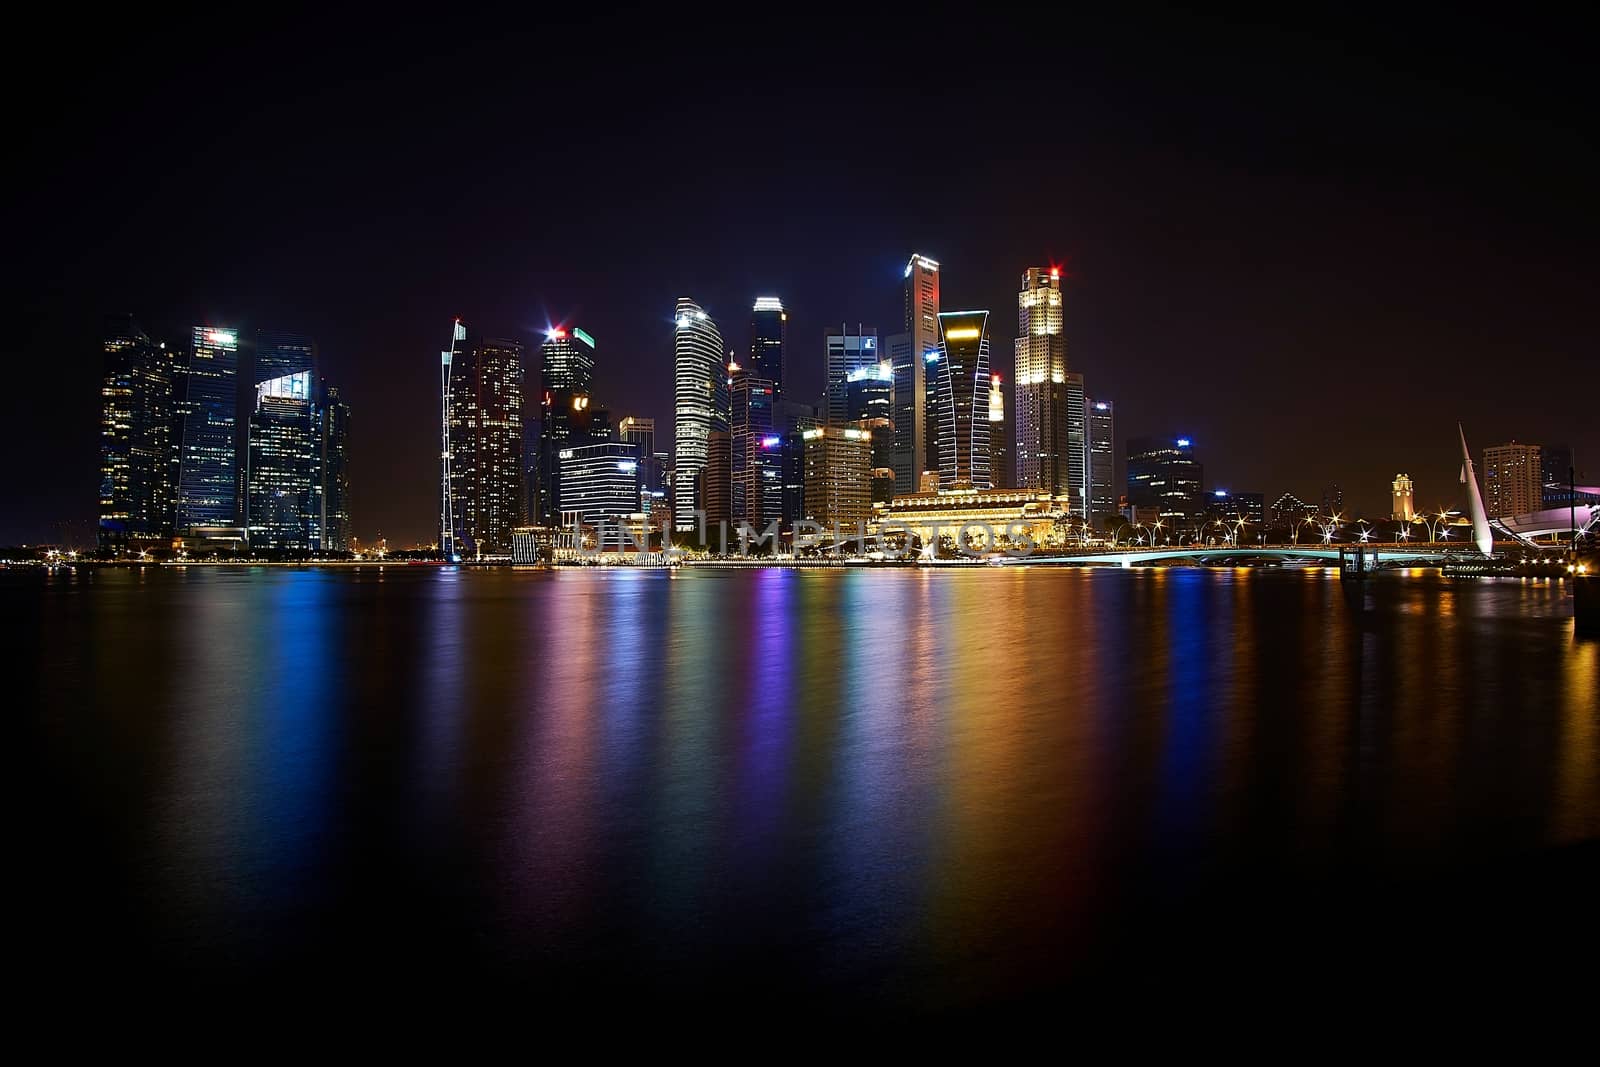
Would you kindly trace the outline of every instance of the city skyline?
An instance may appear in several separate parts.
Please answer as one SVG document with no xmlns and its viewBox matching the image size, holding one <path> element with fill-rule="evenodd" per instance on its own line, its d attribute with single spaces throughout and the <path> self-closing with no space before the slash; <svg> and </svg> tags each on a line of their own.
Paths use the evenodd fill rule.
<svg viewBox="0 0 1600 1067">
<path fill-rule="evenodd" d="M 1317 45 L 1275 26 L 1207 36 L 1225 61 L 1187 56 L 1189 38 L 1176 24 L 1137 44 L 1149 67 L 1123 69 L 1110 58 L 1137 39 L 1116 26 L 1061 68 L 1059 136 L 1022 140 L 1006 105 L 1015 87 L 1050 84 L 1048 70 L 1013 84 L 956 79 L 926 88 L 937 123 L 987 132 L 983 161 L 924 170 L 912 186 L 890 182 L 888 161 L 846 179 L 833 173 L 830 134 L 848 104 L 875 143 L 890 143 L 899 105 L 887 75 L 862 70 L 831 96 L 801 33 L 769 57 L 809 98 L 791 105 L 764 89 L 731 101 L 707 83 L 668 80 L 660 105 L 707 116 L 716 145 L 739 149 L 774 105 L 791 121 L 760 168 L 748 161 L 687 179 L 644 177 L 632 164 L 681 136 L 643 116 L 613 122 L 615 94 L 590 103 L 555 79 L 545 88 L 567 152 L 588 158 L 583 182 L 562 168 L 475 176 L 472 195 L 439 176 L 434 136 L 382 141 L 341 121 L 365 100 L 362 76 L 384 62 L 334 25 L 315 47 L 350 58 L 350 69 L 316 82 L 314 113 L 262 86 L 233 85 L 162 108 L 169 71 L 145 81 L 120 77 L 136 52 L 91 38 L 87 77 L 128 88 L 126 134 L 90 122 L 68 143 L 40 124 L 21 130 L 39 165 L 22 176 L 20 243 L 37 251 L 13 291 L 27 310 L 9 341 L 16 366 L 48 352 L 61 367 L 58 386 L 13 396 L 12 432 L 46 446 L 55 463 L 21 470 L 20 503 L 0 520 L 0 541 L 50 541 L 63 525 L 93 523 L 98 325 L 104 313 L 134 313 L 155 338 L 183 338 L 195 323 L 290 330 L 318 339 L 323 374 L 355 400 L 363 426 L 407 429 L 354 436 L 351 511 L 362 539 L 428 541 L 437 505 L 437 371 L 439 321 L 454 317 L 535 351 L 548 325 L 580 322 L 600 340 L 609 407 L 665 421 L 673 367 L 661 335 L 676 296 L 691 292 L 739 350 L 753 297 L 778 294 L 789 312 L 788 394 L 809 401 L 824 385 L 811 340 L 837 322 L 876 324 L 886 341 L 901 324 L 907 249 L 941 262 L 942 306 L 989 308 L 992 368 L 1013 385 L 1011 316 L 1019 271 L 1042 262 L 1063 264 L 1071 364 L 1091 394 L 1117 401 L 1119 439 L 1180 430 L 1232 484 L 1311 497 L 1338 481 L 1354 509 L 1380 515 L 1397 470 L 1417 479 L 1419 509 L 1456 500 L 1455 463 L 1442 442 L 1460 419 L 1474 442 L 1567 441 L 1583 464 L 1600 446 L 1582 397 L 1552 384 L 1582 378 L 1593 347 L 1591 225 L 1580 205 L 1595 149 L 1573 142 L 1572 112 L 1540 106 L 1540 139 L 1506 116 L 1536 98 L 1502 71 L 1460 58 L 1404 52 L 1405 27 L 1365 46 L 1357 66 L 1336 37 Z M 451 137 L 486 137 L 525 104 L 527 90 L 489 64 L 487 81 L 436 90 L 459 117 Z M 263 180 L 231 146 L 237 136 L 317 147 L 318 169 Z M 621 75 L 609 94 L 635 93 L 667 65 L 640 38 L 596 61 Z M 112 196 L 84 160 L 128 136 L 140 165 L 119 173 Z M 1381 368 L 1391 404 L 1329 405 L 1340 383 Z M 1011 206 L 1011 183 L 1035 164 L 1058 176 L 1059 193 Z M 201 161 L 221 178 L 201 195 L 184 179 Z M 1272 101 L 1249 109 L 1220 107 L 1268 83 Z M 1417 66 L 1458 95 L 1441 100 L 1418 87 Z M 388 220 L 421 209 L 443 220 L 411 229 Z M 243 57 L 282 42 L 271 35 L 240 42 Z M 542 145 L 514 151 L 513 161 L 548 158 Z M 1506 362 L 1539 368 L 1523 378 L 1498 372 Z"/>
</svg>

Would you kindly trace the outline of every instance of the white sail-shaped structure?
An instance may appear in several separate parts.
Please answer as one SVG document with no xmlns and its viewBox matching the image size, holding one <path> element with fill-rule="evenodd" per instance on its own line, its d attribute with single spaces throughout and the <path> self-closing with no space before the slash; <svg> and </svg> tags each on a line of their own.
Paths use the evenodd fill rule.
<svg viewBox="0 0 1600 1067">
<path fill-rule="evenodd" d="M 1464 436 L 1464 431 L 1458 423 L 1462 452 L 1461 482 L 1468 487 L 1469 505 L 1469 513 L 1472 523 L 1474 544 L 1484 556 L 1491 556 L 1493 551 L 1493 537 L 1470 455 Z"/>
</svg>

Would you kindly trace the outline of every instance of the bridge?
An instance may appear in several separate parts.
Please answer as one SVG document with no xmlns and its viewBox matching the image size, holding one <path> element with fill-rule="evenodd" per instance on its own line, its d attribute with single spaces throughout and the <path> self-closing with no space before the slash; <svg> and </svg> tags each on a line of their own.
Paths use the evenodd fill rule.
<svg viewBox="0 0 1600 1067">
<path fill-rule="evenodd" d="M 1140 564 L 1172 560 L 1213 561 L 1271 559 L 1339 564 L 1342 550 L 1347 554 L 1358 547 L 1364 550 L 1370 563 L 1377 565 L 1434 564 L 1465 558 L 1482 558 L 1475 551 L 1434 546 L 1420 547 L 1403 543 L 1369 544 L 1360 545 L 1320 546 L 1204 546 L 1121 549 L 1089 549 L 1065 554 L 991 557 L 987 561 L 995 565 L 1092 565 L 1130 567 Z"/>
</svg>

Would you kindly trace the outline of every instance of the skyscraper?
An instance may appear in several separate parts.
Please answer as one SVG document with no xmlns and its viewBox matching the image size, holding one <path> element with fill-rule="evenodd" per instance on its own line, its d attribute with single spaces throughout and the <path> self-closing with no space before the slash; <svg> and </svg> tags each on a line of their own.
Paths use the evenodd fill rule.
<svg viewBox="0 0 1600 1067">
<path fill-rule="evenodd" d="M 841 426 L 850 419 L 848 403 L 848 386 L 851 375 L 868 368 L 876 369 L 881 359 L 876 329 L 858 325 L 856 332 L 852 334 L 846 325 L 841 325 L 840 331 L 835 332 L 829 329 L 825 337 L 825 377 L 827 402 L 826 419 L 829 424 Z"/>
<path fill-rule="evenodd" d="M 319 548 L 324 551 L 349 552 L 352 535 L 349 495 L 349 406 L 344 402 L 338 387 L 324 385 L 318 410 L 320 459 L 321 505 Z"/>
<path fill-rule="evenodd" d="M 108 319 L 103 336 L 104 370 L 101 387 L 101 470 L 99 541 L 103 547 L 120 546 L 133 542 L 170 540 L 173 530 L 174 478 L 179 441 L 178 403 L 174 392 L 179 369 L 177 353 L 151 340 L 130 315 Z"/>
<path fill-rule="evenodd" d="M 939 342 L 940 275 L 938 262 L 920 254 L 911 255 L 904 272 L 904 311 L 903 332 L 886 340 L 894 376 L 894 469 L 897 494 L 916 493 L 923 470 L 937 469 L 937 447 L 933 429 L 928 422 L 927 380 L 930 354 L 936 354 Z"/>
<path fill-rule="evenodd" d="M 940 489 L 971 488 L 986 489 L 991 487 L 989 431 L 985 415 L 989 380 L 987 324 L 988 310 L 943 312 L 938 315 L 941 338 L 937 364 L 938 372 L 937 394 Z"/>
<path fill-rule="evenodd" d="M 775 428 L 776 383 L 750 373 L 748 368 L 735 364 L 732 377 L 731 486 L 730 518 L 733 523 L 746 522 L 759 532 L 781 516 L 781 456 L 768 442 L 776 442 Z"/>
<path fill-rule="evenodd" d="M 312 372 L 314 380 L 317 369 L 318 355 L 316 341 L 307 336 L 279 331 L 261 330 L 257 332 L 254 371 L 254 382 L 261 383 L 302 372 Z"/>
<path fill-rule="evenodd" d="M 1088 399 L 1087 404 L 1087 421 L 1089 481 L 1089 515 L 1111 515 L 1117 512 L 1117 483 L 1115 478 L 1114 405 L 1112 401 Z"/>
<path fill-rule="evenodd" d="M 1392 482 L 1392 504 L 1391 519 L 1402 522 L 1410 522 L 1415 517 L 1413 483 L 1407 474 L 1399 473 Z"/>
<path fill-rule="evenodd" d="M 1019 295 L 1019 336 L 1015 339 L 1016 443 L 1015 460 L 1018 486 L 1064 496 L 1076 488 L 1075 510 L 1081 509 L 1081 461 L 1076 482 L 1070 459 L 1074 447 L 1069 437 L 1072 419 L 1067 384 L 1066 342 L 1059 269 L 1036 267 L 1025 270 Z"/>
<path fill-rule="evenodd" d="M 638 445 L 623 441 L 607 441 L 575 445 L 560 452 L 558 458 L 562 467 L 563 514 L 577 516 L 579 521 L 587 525 L 594 525 L 604 522 L 616 523 L 640 511 Z"/>
<path fill-rule="evenodd" d="M 1543 469 L 1541 449 L 1538 445 L 1521 444 L 1513 442 L 1484 449 L 1483 491 L 1486 514 L 1491 518 L 1531 513 L 1543 508 Z"/>
<path fill-rule="evenodd" d="M 680 532 L 696 529 L 695 510 L 704 510 L 702 474 L 707 462 L 708 438 L 713 431 L 728 432 L 730 420 L 726 366 L 722 338 L 714 321 L 691 298 L 679 297 L 676 307 L 674 341 L 675 396 L 674 442 L 675 446 L 673 483 L 675 527 Z"/>
<path fill-rule="evenodd" d="M 522 345 L 520 340 L 470 337 L 455 359 L 450 392 L 451 475 L 457 530 L 465 550 L 480 554 L 510 552 L 513 528 L 524 524 L 523 405 Z"/>
<path fill-rule="evenodd" d="M 560 496 L 561 462 L 558 454 L 571 446 L 591 442 L 592 392 L 595 364 L 595 340 L 583 329 L 556 327 L 547 331 L 541 350 L 542 380 L 538 461 L 536 467 L 538 484 L 536 521 L 547 526 L 559 524 L 562 508 Z"/>
<path fill-rule="evenodd" d="M 1127 447 L 1127 484 L 1130 503 L 1136 508 L 1155 507 L 1168 526 L 1169 534 L 1203 519 L 1205 504 L 1202 497 L 1203 469 L 1194 457 L 1191 439 L 1185 437 L 1142 437 L 1129 440 Z"/>
<path fill-rule="evenodd" d="M 826 527 L 837 525 L 848 531 L 871 518 L 871 432 L 859 428 L 829 426 L 803 431 L 805 472 L 804 507 L 807 518 Z"/>
<path fill-rule="evenodd" d="M 1073 514 L 1087 516 L 1090 490 L 1089 483 L 1089 444 L 1087 426 L 1087 411 L 1088 399 L 1083 374 L 1068 371 L 1065 381 L 1067 437 L 1067 466 Z"/>
<path fill-rule="evenodd" d="M 313 395 L 313 375 L 308 369 L 258 383 L 248 427 L 246 521 L 251 549 L 308 551 L 319 546 L 322 504 L 321 453 Z"/>
<path fill-rule="evenodd" d="M 893 369 L 888 360 L 860 366 L 850 372 L 846 378 L 845 422 L 854 422 L 864 419 L 883 419 L 892 424 L 893 402 Z"/>
<path fill-rule="evenodd" d="M 236 330 L 209 326 L 193 327 L 188 372 L 182 452 L 180 463 L 176 524 L 178 533 L 189 533 L 199 528 L 236 526 L 241 516 L 238 504 L 238 461 L 236 448 L 238 343 Z"/>
<path fill-rule="evenodd" d="M 635 446 L 637 452 L 640 498 L 640 511 L 648 515 L 653 501 L 662 497 L 665 492 L 665 467 L 655 449 L 655 419 L 632 416 L 624 416 L 618 424 L 618 440 Z"/>
<path fill-rule="evenodd" d="M 782 398 L 786 355 L 785 346 L 787 314 L 779 297 L 757 297 L 752 309 L 750 351 L 744 367 L 752 377 L 770 382 L 775 400 Z"/>
<path fill-rule="evenodd" d="M 1006 417 L 1001 374 L 991 373 L 988 397 L 988 418 L 990 437 L 991 480 L 994 488 L 1011 488 L 1013 480 L 1011 457 L 1010 427 Z"/>
</svg>

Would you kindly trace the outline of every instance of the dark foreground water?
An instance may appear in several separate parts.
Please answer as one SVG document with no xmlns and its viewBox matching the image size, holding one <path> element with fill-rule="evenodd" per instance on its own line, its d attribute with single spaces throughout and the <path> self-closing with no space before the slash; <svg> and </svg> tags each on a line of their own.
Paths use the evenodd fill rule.
<svg viewBox="0 0 1600 1067">
<path fill-rule="evenodd" d="M 974 1009 L 1043 1001 L 1066 989 L 1131 982 L 1198 989 L 1225 967 L 1292 984 L 1343 974 L 1524 965 L 1551 953 L 1592 953 L 1600 895 L 1592 845 L 1600 835 L 1600 646 L 1573 640 L 1570 603 L 1556 583 L 1388 576 L 1349 590 L 1329 572 L 995 569 L 956 572 L 460 571 L 405 566 L 382 569 L 203 569 L 0 574 L 18 756 L 13 922 L 35 973 L 128 976 L 128 996 L 173 981 L 512 988 L 572 999 L 637 993 L 634 1004 L 779 999 L 843 1011 Z"/>
</svg>

